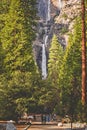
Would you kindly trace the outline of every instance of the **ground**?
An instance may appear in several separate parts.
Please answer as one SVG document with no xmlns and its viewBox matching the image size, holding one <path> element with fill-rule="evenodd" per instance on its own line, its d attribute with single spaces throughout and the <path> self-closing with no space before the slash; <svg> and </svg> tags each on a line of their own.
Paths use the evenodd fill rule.
<svg viewBox="0 0 87 130">
<path fill-rule="evenodd" d="M 57 125 L 33 125 L 27 130 L 58 130 L 58 125 L 57 127 Z M 23 125 L 22 127 L 17 129 L 18 130 L 23 130 L 24 129 Z M 61 129 L 59 129 L 59 130 L 63 130 Z"/>
<path fill-rule="evenodd" d="M 66 125 L 66 123 L 62 125 L 64 126 L 58 126 L 58 124 L 53 124 L 51 123 L 49 124 L 44 125 L 40 124 L 33 124 L 28 128 L 30 129 L 25 129 L 28 130 L 67 130 L 68 128 L 71 129 L 71 123 L 67 123 Z M 76 129 L 80 130 L 84 130 L 85 126 L 83 123 L 73 123 L 72 126 L 73 129 L 74 127 L 74 130 L 78 130 Z M 25 125 L 26 126 L 21 125 L 23 126 L 18 127 L 20 126 L 17 126 L 17 130 L 25 130 L 24 128 L 28 127 Z M 87 129 L 87 126 L 86 127 Z"/>
</svg>

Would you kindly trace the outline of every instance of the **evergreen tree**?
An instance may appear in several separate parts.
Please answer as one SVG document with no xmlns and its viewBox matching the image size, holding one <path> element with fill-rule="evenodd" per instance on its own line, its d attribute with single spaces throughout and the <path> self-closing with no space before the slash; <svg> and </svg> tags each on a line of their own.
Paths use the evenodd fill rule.
<svg viewBox="0 0 87 130">
<path fill-rule="evenodd" d="M 63 47 L 58 43 L 58 40 L 56 35 L 54 35 L 52 40 L 51 45 L 49 52 L 48 68 L 48 77 L 49 77 L 51 82 L 52 82 L 53 85 L 54 83 L 54 86 L 58 87 L 56 86 L 57 84 L 58 76 L 61 64 L 62 64 L 63 51 Z"/>
<path fill-rule="evenodd" d="M 80 108 L 79 108 L 81 104 L 80 105 L 81 101 L 81 21 L 82 20 L 78 19 L 77 18 L 76 23 L 74 27 L 74 31 L 72 35 L 71 35 L 69 39 L 69 43 L 66 49 L 65 56 L 64 54 L 63 64 L 61 68 L 59 80 L 60 82 L 60 88 L 63 88 L 61 89 L 62 103 L 63 113 L 67 114 L 67 113 L 71 115 L 69 116 L 75 116 L 75 119 L 78 114 L 79 114 Z"/>
<path fill-rule="evenodd" d="M 56 35 L 54 35 L 52 40 L 51 45 L 49 52 L 48 68 L 48 79 L 49 87 L 49 91 L 48 91 L 51 98 L 51 102 L 52 101 L 54 105 L 50 105 L 54 107 L 54 109 L 58 106 L 60 98 L 59 100 L 59 91 L 60 93 L 58 81 L 59 79 L 60 68 L 62 64 L 62 60 L 64 53 L 63 47 L 58 43 L 58 39 Z M 59 112 L 58 110 L 55 112 Z"/>
<path fill-rule="evenodd" d="M 25 69 L 29 71 L 31 69 L 33 69 L 32 50 L 31 42 L 31 37 L 30 35 L 28 39 L 28 34 L 25 32 L 27 31 L 24 25 L 25 25 L 25 21 L 24 14 L 20 6 L 20 1 L 18 1 L 14 0 L 16 1 L 11 1 L 11 3 L 10 7 L 9 12 L 6 17 L 5 24 L 4 28 L 2 29 L 1 36 L 1 41 L 6 54 L 5 61 L 4 61 L 8 70 L 20 70 L 25 71 Z M 31 30 L 28 30 L 28 32 L 32 32 L 32 28 Z M 27 27 L 28 29 L 28 26 Z"/>
<path fill-rule="evenodd" d="M 29 109 L 30 104 L 29 103 L 28 104 L 29 100 L 33 100 L 32 96 L 33 90 L 33 77 L 34 73 L 36 76 L 36 67 L 34 63 L 33 55 L 32 50 L 32 41 L 34 40 L 35 36 L 35 30 L 34 30 L 36 22 L 35 21 L 36 16 L 34 8 L 36 3 L 36 1 L 32 1 L 32 0 L 27 1 L 27 0 L 23 2 L 22 0 L 11 0 L 9 5 L 8 10 L 5 14 L 4 26 L 1 31 L 0 33 L 0 37 L 2 46 L 1 50 L 2 49 L 4 53 L 3 63 L 4 71 L 3 73 L 4 77 L 0 75 L 1 79 L 1 83 L 2 85 L 0 93 L 4 90 L 5 94 L 0 96 L 0 112 L 4 113 L 0 116 L 4 117 L 4 119 L 10 119 L 13 117 L 13 119 L 17 119 L 19 114 L 20 116 L 24 111 L 28 111 L 30 108 Z M 8 5 L 8 2 L 5 2 L 6 6 Z M 33 13 L 33 17 L 31 17 L 32 15 Z M 10 108 L 10 112 L 9 114 L 9 110 Z M 7 99 L 6 100 L 6 101 L 3 100 Z M 14 116 L 11 115 L 13 115 L 14 112 Z M 4 2 L 3 0 L 2 3 Z"/>
<path fill-rule="evenodd" d="M 8 0 L 8 3 L 7 0 L 1 0 L 0 3 L 0 31 L 4 28 L 5 24 L 6 15 L 7 15 L 9 9 L 10 1 L 11 0 Z M 4 56 L 4 51 L 2 46 L 1 37 L 0 39 L 0 73 L 1 75 L 4 71 L 4 63 L 3 65 L 4 60 L 3 62 Z"/>
</svg>

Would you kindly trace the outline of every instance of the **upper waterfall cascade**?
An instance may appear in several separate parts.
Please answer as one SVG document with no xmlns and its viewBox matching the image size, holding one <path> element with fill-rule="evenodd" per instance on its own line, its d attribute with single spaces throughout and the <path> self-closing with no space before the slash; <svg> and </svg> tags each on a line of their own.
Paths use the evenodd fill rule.
<svg viewBox="0 0 87 130">
<path fill-rule="evenodd" d="M 48 21 L 50 21 L 51 17 L 50 14 L 50 6 L 51 2 L 52 1 L 48 0 L 48 10 L 47 15 L 48 13 L 47 20 Z"/>
<path fill-rule="evenodd" d="M 62 0 L 58 0 L 58 6 L 61 10 L 62 6 Z"/>
</svg>

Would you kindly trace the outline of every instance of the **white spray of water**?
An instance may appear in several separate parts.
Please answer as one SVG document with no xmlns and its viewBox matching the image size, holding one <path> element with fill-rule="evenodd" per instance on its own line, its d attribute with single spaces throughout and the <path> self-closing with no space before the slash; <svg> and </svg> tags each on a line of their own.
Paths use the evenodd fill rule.
<svg viewBox="0 0 87 130">
<path fill-rule="evenodd" d="M 50 21 L 51 17 L 50 12 L 51 11 L 50 8 L 51 2 L 52 1 L 48 0 L 48 8 L 47 17 L 47 21 Z"/>
<path fill-rule="evenodd" d="M 45 46 L 47 46 L 48 35 L 46 35 L 45 38 Z"/>
<path fill-rule="evenodd" d="M 44 43 L 42 46 L 42 79 L 46 79 L 47 75 L 47 71 L 46 62 L 46 50 L 45 49 L 47 48 L 45 48 L 47 45 L 48 36 L 47 33 L 47 29 L 45 29 L 45 36 L 46 34 L 45 38 Z M 48 1 L 47 5 L 47 9 L 46 20 L 46 24 L 49 20 L 50 22 L 51 16 L 51 9 L 50 8 L 51 4 L 51 0 L 48 0 L 47 3 Z M 46 4 L 46 0 L 45 2 Z"/>
<path fill-rule="evenodd" d="M 58 0 L 58 6 L 61 10 L 62 6 L 62 0 Z"/>
<path fill-rule="evenodd" d="M 42 47 L 42 79 L 46 79 L 47 75 L 46 64 L 46 55 L 45 44 L 43 44 Z"/>
<path fill-rule="evenodd" d="M 63 1 L 59 0 L 59 7 L 61 10 L 62 6 L 62 2 Z"/>
</svg>

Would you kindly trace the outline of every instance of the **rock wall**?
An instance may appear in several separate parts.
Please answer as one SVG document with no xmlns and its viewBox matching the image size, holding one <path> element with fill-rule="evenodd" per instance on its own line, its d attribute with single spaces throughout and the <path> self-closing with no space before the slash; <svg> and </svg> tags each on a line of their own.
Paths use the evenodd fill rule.
<svg viewBox="0 0 87 130">
<path fill-rule="evenodd" d="M 73 32 L 73 26 L 76 18 L 80 15 L 81 7 L 81 0 L 68 0 L 65 5 L 61 10 L 59 16 L 56 16 L 55 20 L 53 21 L 55 21 L 54 28 L 54 33 L 56 33 L 58 37 L 59 41 L 61 44 L 66 46 L 68 43 L 68 39 L 69 35 L 68 34 L 72 32 Z"/>
</svg>

